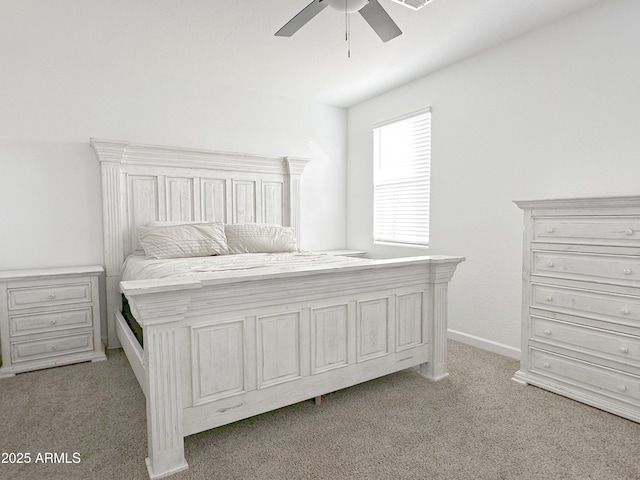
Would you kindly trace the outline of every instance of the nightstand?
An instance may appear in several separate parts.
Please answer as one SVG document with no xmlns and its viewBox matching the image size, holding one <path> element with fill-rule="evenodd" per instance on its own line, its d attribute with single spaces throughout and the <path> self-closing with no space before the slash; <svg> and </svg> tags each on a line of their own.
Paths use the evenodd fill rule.
<svg viewBox="0 0 640 480">
<path fill-rule="evenodd" d="M 330 250 L 318 251 L 317 253 L 327 254 L 332 255 L 338 256 L 357 257 L 364 257 L 367 253 L 364 251 L 344 249 L 336 249 L 334 250 Z"/>
<path fill-rule="evenodd" d="M 100 332 L 99 277 L 104 273 L 101 266 L 21 270 L 0 272 L 0 339 L 1 355 L 0 378 L 27 371 L 86 361 L 106 360 Z"/>
</svg>

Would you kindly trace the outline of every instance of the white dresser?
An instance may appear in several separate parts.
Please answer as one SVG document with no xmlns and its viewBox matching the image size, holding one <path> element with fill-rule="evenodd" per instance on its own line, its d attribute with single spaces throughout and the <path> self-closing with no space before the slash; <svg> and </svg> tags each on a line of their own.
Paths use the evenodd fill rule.
<svg viewBox="0 0 640 480">
<path fill-rule="evenodd" d="M 630 419 L 640 423 L 640 197 L 631 197 L 567 199 L 515 202 L 524 212 L 524 241 L 521 367 L 514 377 L 515 381 L 540 387 Z"/>
<path fill-rule="evenodd" d="M 67 268 L 22 270 L 0 272 L 0 337 L 1 355 L 0 378 L 22 372 L 83 361 L 106 360 L 100 333 L 99 278 L 103 271 L 102 266 Z"/>
</svg>

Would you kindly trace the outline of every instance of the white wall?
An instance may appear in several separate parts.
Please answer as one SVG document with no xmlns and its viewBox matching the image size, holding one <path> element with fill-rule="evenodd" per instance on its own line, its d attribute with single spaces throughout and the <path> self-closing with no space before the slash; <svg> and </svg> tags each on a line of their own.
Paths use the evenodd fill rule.
<svg viewBox="0 0 640 480">
<path fill-rule="evenodd" d="M 640 194 L 640 58 L 637 47 L 640 43 L 640 3 L 636 0 L 611 0 L 497 47 L 349 109 L 348 116 L 348 247 L 369 251 L 374 256 L 422 254 L 449 254 L 467 256 L 467 261 L 460 265 L 450 287 L 450 326 L 454 337 L 514 356 L 519 349 L 521 288 L 522 214 L 511 200 L 564 197 Z M 431 247 L 427 250 L 376 247 L 372 244 L 371 125 L 429 105 L 433 107 L 432 128 L 432 194 Z"/>
<path fill-rule="evenodd" d="M 99 165 L 89 144 L 90 137 L 272 155 L 312 157 L 303 177 L 302 247 L 310 249 L 343 247 L 346 240 L 346 110 L 286 99 L 238 89 L 211 81 L 225 64 L 210 54 L 206 43 L 216 40 L 190 31 L 188 25 L 173 30 L 173 16 L 190 12 L 165 2 L 152 7 L 148 2 L 67 0 L 49 1 L 26 0 L 3 3 L 0 19 L 0 55 L 2 72 L 0 91 L 0 269 L 91 264 L 102 264 L 102 220 Z"/>
</svg>

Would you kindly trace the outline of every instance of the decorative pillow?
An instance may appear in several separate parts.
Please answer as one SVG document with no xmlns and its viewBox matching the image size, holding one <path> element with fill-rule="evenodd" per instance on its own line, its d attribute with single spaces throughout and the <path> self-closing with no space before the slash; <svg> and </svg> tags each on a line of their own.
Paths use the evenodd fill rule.
<svg viewBox="0 0 640 480">
<path fill-rule="evenodd" d="M 139 238 L 148 259 L 161 259 L 221 255 L 229 253 L 223 223 L 190 223 L 188 224 L 164 225 L 151 225 L 138 227 Z"/>
<path fill-rule="evenodd" d="M 154 226 L 152 227 L 161 226 L 171 226 L 182 225 L 199 224 L 216 223 L 214 222 L 210 222 L 202 220 L 200 221 L 187 221 L 182 220 L 178 221 L 154 221 L 146 224 L 146 226 Z"/>
<path fill-rule="evenodd" d="M 245 224 L 225 224 L 224 227 L 230 254 L 251 253 L 265 253 L 298 252 L 295 235 L 293 228 L 272 224 L 268 224 L 247 223 Z"/>
</svg>

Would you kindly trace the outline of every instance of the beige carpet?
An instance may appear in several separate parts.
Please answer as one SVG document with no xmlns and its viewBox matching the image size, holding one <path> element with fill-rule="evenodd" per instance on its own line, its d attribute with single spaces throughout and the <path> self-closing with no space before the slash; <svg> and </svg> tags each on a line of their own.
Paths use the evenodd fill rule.
<svg viewBox="0 0 640 480">
<path fill-rule="evenodd" d="M 518 366 L 517 361 L 450 341 L 450 378 L 433 384 L 410 370 L 328 395 L 319 407 L 310 401 L 185 438 L 185 450 L 190 469 L 171 478 L 176 480 L 201 479 L 574 479 L 579 480 L 640 479 L 640 425 L 533 387 L 523 387 L 509 380 Z M 111 351 L 107 362 L 76 365 L 23 374 L 0 381 L 0 453 L 9 461 L 8 453 L 31 453 L 31 464 L 0 463 L 0 479 L 93 479 L 146 479 L 146 431 L 144 398 L 122 351 Z M 72 463 L 43 463 L 48 452 L 55 461 L 65 460 Z"/>
</svg>

